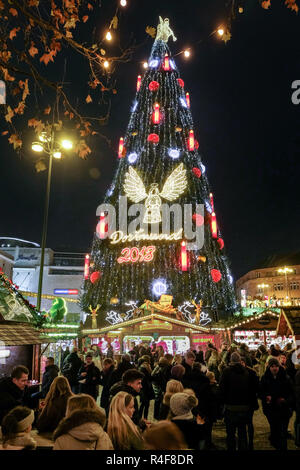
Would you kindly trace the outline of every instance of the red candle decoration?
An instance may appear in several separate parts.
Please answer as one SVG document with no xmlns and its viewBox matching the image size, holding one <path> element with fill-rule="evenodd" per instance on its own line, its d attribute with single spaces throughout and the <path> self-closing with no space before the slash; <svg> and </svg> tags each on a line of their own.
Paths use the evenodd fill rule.
<svg viewBox="0 0 300 470">
<path fill-rule="evenodd" d="M 222 276 L 220 271 L 216 269 L 212 269 L 211 271 L 211 275 L 213 282 L 217 283 L 218 282 L 221 280 Z"/>
<path fill-rule="evenodd" d="M 89 271 L 90 257 L 88 253 L 85 257 L 84 274 L 84 278 L 86 281 L 89 277 Z"/>
<path fill-rule="evenodd" d="M 180 78 L 178 78 L 177 81 L 179 85 L 179 86 L 183 88 L 184 86 L 184 81 Z"/>
<path fill-rule="evenodd" d="M 188 265 L 187 257 L 186 244 L 184 240 L 181 244 L 181 270 L 183 271 L 187 271 Z"/>
<path fill-rule="evenodd" d="M 153 133 L 151 135 L 150 133 L 147 139 L 149 142 L 155 143 L 158 143 L 159 141 L 159 136 L 157 134 Z"/>
<path fill-rule="evenodd" d="M 220 250 L 222 250 L 224 247 L 224 242 L 222 238 L 218 238 L 217 241 L 217 242 L 219 245 Z"/>
<path fill-rule="evenodd" d="M 217 238 L 217 225 L 216 216 L 215 212 L 212 212 L 211 217 L 211 230 L 212 236 L 213 238 Z"/>
<path fill-rule="evenodd" d="M 122 158 L 123 157 L 124 143 L 124 139 L 122 136 L 119 141 L 118 157 L 118 158 Z"/>
<path fill-rule="evenodd" d="M 141 86 L 141 77 L 142 79 L 141 75 L 138 75 L 137 80 L 137 91 L 139 91 Z"/>
<path fill-rule="evenodd" d="M 157 81 L 151 81 L 149 85 L 149 90 L 152 91 L 156 91 L 158 90 L 160 85 L 159 84 Z"/>
<path fill-rule="evenodd" d="M 200 214 L 194 213 L 196 214 L 193 214 L 192 218 L 196 225 L 197 226 L 202 226 L 204 223 L 204 217 Z"/>
<path fill-rule="evenodd" d="M 170 71 L 170 65 L 169 58 L 168 54 L 166 54 L 164 59 L 163 66 L 164 71 Z"/>
<path fill-rule="evenodd" d="M 189 109 L 190 107 L 190 96 L 188 92 L 186 92 L 186 102 Z"/>
<path fill-rule="evenodd" d="M 155 124 L 159 124 L 160 120 L 160 112 L 159 108 L 160 108 L 158 103 L 155 103 L 154 107 L 153 118 L 153 123 Z"/>
<path fill-rule="evenodd" d="M 90 281 L 94 284 L 100 279 L 102 273 L 100 271 L 96 271 L 92 273 L 90 277 Z"/>
<path fill-rule="evenodd" d="M 108 227 L 108 226 L 104 212 L 103 211 L 100 215 L 100 219 L 98 225 L 97 223 L 96 231 L 100 239 L 104 239 L 107 237 Z"/>
<path fill-rule="evenodd" d="M 198 178 L 200 178 L 202 174 L 201 170 L 199 169 L 201 168 L 195 167 L 192 169 L 194 175 Z"/>
<path fill-rule="evenodd" d="M 194 131 L 192 130 L 189 131 L 188 144 L 188 149 L 191 151 L 193 151 L 195 147 Z"/>
</svg>

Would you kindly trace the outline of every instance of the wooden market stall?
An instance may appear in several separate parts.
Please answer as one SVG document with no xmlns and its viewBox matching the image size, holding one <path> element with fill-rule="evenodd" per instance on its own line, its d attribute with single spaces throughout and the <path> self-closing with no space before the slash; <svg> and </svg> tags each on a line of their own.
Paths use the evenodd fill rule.
<svg viewBox="0 0 300 470">
<path fill-rule="evenodd" d="M 277 329 L 277 335 L 282 337 L 284 336 L 292 339 L 296 347 L 297 353 L 298 363 L 300 363 L 300 357 L 299 352 L 300 346 L 300 307 L 285 306 L 281 308 L 281 312 L 278 320 Z"/>
</svg>

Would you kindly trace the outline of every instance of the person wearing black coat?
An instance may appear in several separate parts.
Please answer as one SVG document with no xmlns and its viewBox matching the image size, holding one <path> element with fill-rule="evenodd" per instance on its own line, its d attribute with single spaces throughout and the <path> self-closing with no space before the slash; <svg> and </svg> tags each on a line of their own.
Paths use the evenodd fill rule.
<svg viewBox="0 0 300 470">
<path fill-rule="evenodd" d="M 92 354 L 86 354 L 86 363 L 81 366 L 78 373 L 79 393 L 83 393 L 87 394 L 91 396 L 96 400 L 98 395 L 98 386 L 100 382 L 100 370 L 95 365 L 92 360 Z"/>
<path fill-rule="evenodd" d="M 238 432 L 238 450 L 247 450 L 248 446 L 247 437 L 247 426 L 249 422 L 249 416 L 252 411 L 253 404 L 256 398 L 256 391 L 254 377 L 241 363 L 241 356 L 236 352 L 232 353 L 229 366 L 225 368 L 221 376 L 219 386 L 220 398 L 225 410 L 224 414 L 226 427 L 227 439 L 227 450 L 236 450 L 236 429 Z"/>
<path fill-rule="evenodd" d="M 259 378 L 256 373 L 255 370 L 247 366 L 245 361 L 243 357 L 241 357 L 241 364 L 245 367 L 249 374 L 252 380 L 253 394 L 251 395 L 253 400 L 253 401 L 250 405 L 249 415 L 249 419 L 247 424 L 248 436 L 248 450 L 253 450 L 254 432 L 253 419 L 254 411 L 258 410 L 259 408 L 258 401 L 257 397 L 259 392 Z"/>
<path fill-rule="evenodd" d="M 121 381 L 123 375 L 126 371 L 130 369 L 134 369 L 135 367 L 131 362 L 131 358 L 129 354 L 124 354 L 121 359 L 121 360 L 113 372 L 110 379 L 110 387 L 111 387 L 116 383 L 120 381 Z"/>
<path fill-rule="evenodd" d="M 144 378 L 144 374 L 139 371 L 135 369 L 130 369 L 123 374 L 121 381 L 113 385 L 110 390 L 110 394 L 109 398 L 110 404 L 113 397 L 119 392 L 124 391 L 132 395 L 134 399 L 134 412 L 132 416 L 132 421 L 143 430 L 147 427 L 143 425 L 143 420 L 140 419 L 137 397 L 139 395 L 142 388 L 142 379 Z"/>
<path fill-rule="evenodd" d="M 169 362 L 165 357 L 161 357 L 158 363 L 152 372 L 151 376 L 152 384 L 154 395 L 155 402 L 154 403 L 154 418 L 159 420 L 160 410 L 161 404 L 166 387 L 167 383 L 171 376 L 171 371 L 172 367 Z"/>
<path fill-rule="evenodd" d="M 103 386 L 101 396 L 100 402 L 100 406 L 106 411 L 106 415 L 108 415 L 109 403 L 109 397 L 111 385 L 111 379 L 113 374 L 115 370 L 114 362 L 113 359 L 109 358 L 105 358 L 103 361 L 103 369 L 100 373 L 100 378 L 99 383 Z"/>
<path fill-rule="evenodd" d="M 74 348 L 72 352 L 66 358 L 63 365 L 62 373 L 68 380 L 72 390 L 72 392 L 76 394 L 79 393 L 78 374 L 79 370 L 82 366 L 82 362 L 77 353 L 77 348 Z"/>
<path fill-rule="evenodd" d="M 54 358 L 50 357 L 48 357 L 46 363 L 45 372 L 44 370 L 42 381 L 41 391 L 32 394 L 31 397 L 37 399 L 41 398 L 45 398 L 47 394 L 54 379 L 58 376 L 59 370 L 59 369 L 54 363 Z"/>
<path fill-rule="evenodd" d="M 0 426 L 3 419 L 6 415 L 10 411 L 17 406 L 21 406 L 24 405 L 24 393 L 27 383 L 29 372 L 27 368 L 23 366 L 17 366 L 12 370 L 11 377 L 5 377 L 0 380 Z"/>
<path fill-rule="evenodd" d="M 148 417 L 149 408 L 150 404 L 150 400 L 154 399 L 154 391 L 153 393 L 151 374 L 152 373 L 150 363 L 150 357 L 146 355 L 140 358 L 138 362 L 139 366 L 139 371 L 143 373 L 144 377 L 142 380 L 142 388 L 140 394 L 140 401 L 141 403 L 139 411 L 141 419 L 143 415 L 146 420 Z"/>
<path fill-rule="evenodd" d="M 262 399 L 263 411 L 269 423 L 271 432 L 270 441 L 272 446 L 279 450 L 287 450 L 287 433 L 289 421 L 295 405 L 295 399 L 294 392 L 291 380 L 287 375 L 285 370 L 280 366 L 279 361 L 275 358 L 271 358 L 268 362 L 268 367 L 260 382 L 260 398 Z"/>
</svg>

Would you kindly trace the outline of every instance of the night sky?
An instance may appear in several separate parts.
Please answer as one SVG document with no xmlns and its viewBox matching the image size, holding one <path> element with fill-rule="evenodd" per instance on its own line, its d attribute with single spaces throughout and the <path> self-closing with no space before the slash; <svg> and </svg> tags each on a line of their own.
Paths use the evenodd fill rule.
<svg viewBox="0 0 300 470">
<path fill-rule="evenodd" d="M 274 253 L 299 250 L 300 228 L 299 217 L 300 107 L 292 103 L 292 82 L 300 79 L 300 16 L 286 9 L 283 1 L 273 0 L 272 10 L 264 11 L 255 0 L 244 2 L 244 13 L 238 16 L 232 26 L 232 38 L 226 45 L 215 35 L 208 39 L 209 34 L 225 21 L 224 1 L 206 0 L 190 0 L 186 2 L 171 0 L 128 0 L 128 6 L 122 14 L 119 31 L 121 44 L 127 44 L 132 37 L 139 46 L 130 62 L 119 65 L 115 73 L 117 94 L 112 97 L 111 116 L 107 126 L 98 129 L 112 141 L 111 147 L 99 138 L 89 142 L 93 153 L 84 161 L 72 154 L 61 161 L 55 161 L 52 181 L 47 245 L 55 250 L 86 251 L 90 249 L 96 221 L 96 210 L 111 182 L 118 163 L 117 150 L 119 137 L 125 133 L 136 88 L 136 75 L 143 73 L 140 61 L 148 59 L 153 41 L 145 32 L 146 25 L 157 26 L 158 16 L 169 17 L 171 26 L 178 39 L 174 44 L 170 38 L 169 45 L 174 55 L 189 46 L 193 51 L 188 61 L 181 54 L 175 59 L 185 84 L 185 90 L 190 92 L 192 113 L 200 151 L 214 195 L 216 212 L 235 279 L 257 266 L 263 258 Z M 34 167 L 37 158 L 30 149 L 32 134 L 26 133 L 22 157 L 15 153 L 2 136 L 0 142 L 0 166 L 2 197 L 0 235 L 18 237 L 40 243 L 47 172 L 37 173 Z M 74 81 L 72 91 L 83 103 L 89 91 L 87 85 L 88 77 L 78 58 L 70 53 L 67 63 L 67 79 Z M 115 2 L 105 0 L 98 16 L 94 15 L 93 24 L 86 23 L 84 33 L 100 37 L 113 15 Z M 86 113 L 101 114 L 103 107 L 95 98 L 92 104 L 83 106 Z M 64 58 L 63 53 L 56 64 L 48 67 L 50 73 L 60 72 Z M 100 175 L 95 179 L 95 167 Z M 1 128 L 6 129 L 2 120 Z"/>
</svg>

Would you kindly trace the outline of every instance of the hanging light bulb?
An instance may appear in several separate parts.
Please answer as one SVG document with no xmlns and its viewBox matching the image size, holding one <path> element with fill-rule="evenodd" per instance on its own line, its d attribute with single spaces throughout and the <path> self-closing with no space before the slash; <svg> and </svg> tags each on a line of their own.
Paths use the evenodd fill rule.
<svg viewBox="0 0 300 470">
<path fill-rule="evenodd" d="M 137 80 L 137 91 L 139 91 L 141 86 L 141 75 L 138 75 Z"/>
<path fill-rule="evenodd" d="M 192 130 L 189 131 L 188 145 L 188 149 L 191 151 L 193 151 L 195 148 L 195 146 L 194 131 Z"/>
<path fill-rule="evenodd" d="M 111 41 L 112 40 L 112 36 L 110 31 L 109 30 L 106 34 L 106 40 Z"/>
<path fill-rule="evenodd" d="M 190 107 L 190 97 L 188 92 L 186 92 L 186 102 L 189 109 Z"/>
<path fill-rule="evenodd" d="M 155 124 L 159 124 L 160 120 L 160 112 L 159 108 L 160 108 L 158 103 L 155 103 L 154 107 L 153 118 L 153 123 Z"/>
<path fill-rule="evenodd" d="M 189 50 L 185 50 L 184 52 L 184 56 L 188 58 L 189 56 L 190 58 L 190 51 Z"/>
<path fill-rule="evenodd" d="M 219 36 L 223 36 L 224 34 L 224 29 L 223 28 L 219 28 L 217 31 L 219 35 Z"/>
<path fill-rule="evenodd" d="M 148 68 L 148 64 L 149 63 L 145 62 L 144 61 L 143 66 L 146 70 Z"/>
<path fill-rule="evenodd" d="M 106 62 L 105 60 L 103 64 L 104 68 L 108 68 L 109 67 L 109 63 L 106 59 Z"/>
</svg>

